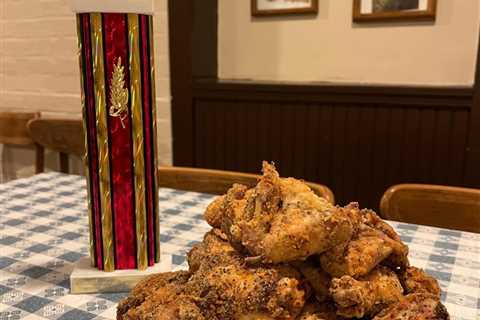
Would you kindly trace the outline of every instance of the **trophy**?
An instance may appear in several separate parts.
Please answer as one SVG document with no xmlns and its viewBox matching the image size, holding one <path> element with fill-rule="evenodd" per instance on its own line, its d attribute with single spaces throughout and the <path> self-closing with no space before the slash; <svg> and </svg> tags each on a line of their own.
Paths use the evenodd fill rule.
<svg viewBox="0 0 480 320">
<path fill-rule="evenodd" d="M 160 245 L 157 176 L 157 149 L 153 27 L 153 2 L 144 0 L 71 0 L 71 4 L 77 16 L 78 51 L 80 68 L 81 92 L 85 138 L 85 158 L 88 195 L 88 210 L 90 237 L 90 261 L 81 260 L 76 266 L 71 276 L 72 293 L 127 290 L 142 278 L 150 273 L 168 270 L 172 259 L 160 257 Z"/>
</svg>

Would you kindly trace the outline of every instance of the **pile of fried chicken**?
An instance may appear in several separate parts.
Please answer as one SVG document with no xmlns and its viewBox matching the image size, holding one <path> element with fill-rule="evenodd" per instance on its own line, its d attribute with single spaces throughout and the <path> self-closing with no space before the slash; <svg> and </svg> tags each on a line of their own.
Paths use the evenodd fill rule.
<svg viewBox="0 0 480 320">
<path fill-rule="evenodd" d="M 209 205 L 204 215 L 206 220 L 213 228 L 188 254 L 189 270 L 155 275 L 144 280 L 135 287 L 127 298 L 120 302 L 117 313 L 118 320 L 137 319 L 225 320 L 232 319 L 245 320 L 290 319 L 313 320 L 353 319 L 396 320 L 433 320 L 450 319 L 447 311 L 440 301 L 440 289 L 436 280 L 421 270 L 409 265 L 408 250 L 392 227 L 371 210 L 360 210 L 358 204 L 352 203 L 344 207 L 335 206 L 318 196 L 302 181 L 292 178 L 280 178 L 273 165 L 264 162 L 262 177 L 254 188 L 236 184 L 224 195 L 217 198 Z"/>
</svg>

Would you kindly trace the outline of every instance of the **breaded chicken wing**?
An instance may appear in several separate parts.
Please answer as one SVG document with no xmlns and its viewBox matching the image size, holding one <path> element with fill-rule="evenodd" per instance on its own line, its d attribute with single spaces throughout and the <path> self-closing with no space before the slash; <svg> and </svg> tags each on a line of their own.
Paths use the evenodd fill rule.
<svg viewBox="0 0 480 320">
<path fill-rule="evenodd" d="M 399 277 L 406 294 L 415 293 L 420 293 L 422 292 L 431 294 L 435 296 L 440 299 L 441 290 L 437 280 L 429 275 L 424 271 L 418 268 L 414 267 L 409 267 Z"/>
<path fill-rule="evenodd" d="M 305 307 L 300 316 L 297 320 L 335 320 L 339 319 L 336 314 L 336 310 L 334 306 L 330 303 L 309 302 Z"/>
<path fill-rule="evenodd" d="M 326 301 L 330 295 L 329 290 L 331 283 L 331 278 L 329 274 L 322 270 L 322 269 L 313 257 L 305 261 L 300 261 L 292 263 L 295 268 L 300 271 L 300 272 L 308 283 L 312 288 L 317 301 L 322 302 Z"/>
<path fill-rule="evenodd" d="M 143 280 L 133 289 L 128 297 L 120 302 L 117 308 L 117 319 L 122 320 L 145 319 L 172 320 L 182 319 L 197 320 L 204 320 L 205 318 L 195 304 L 195 300 L 184 294 L 185 285 L 191 275 L 189 272 L 181 271 L 175 272 L 163 273 L 151 276 Z"/>
<path fill-rule="evenodd" d="M 149 278 L 135 288 L 127 299 L 121 302 L 118 308 L 119 319 L 177 319 L 181 320 L 200 319 L 216 320 L 245 319 L 254 316 L 258 319 L 262 317 L 274 319 L 295 319 L 302 310 L 308 294 L 302 281 L 300 273 L 292 267 L 285 265 L 248 267 L 241 256 L 225 241 L 216 235 L 215 230 L 206 234 L 204 241 L 195 247 L 187 256 L 192 272 L 172 273 L 162 274 Z"/>
<path fill-rule="evenodd" d="M 224 235 L 219 229 L 213 229 L 204 235 L 203 242 L 193 247 L 187 254 L 187 259 L 190 272 L 196 272 L 202 265 L 229 264 L 239 264 L 243 263 L 243 258 L 228 242 L 223 239 Z"/>
<path fill-rule="evenodd" d="M 292 267 L 285 265 L 248 267 L 245 263 L 244 258 L 225 241 L 218 236 L 218 232 L 213 231 L 206 234 L 204 241 L 191 250 L 188 256 L 189 265 L 194 272 L 186 285 L 185 292 L 195 297 L 198 305 L 207 319 L 236 319 L 252 314 L 268 316 L 274 319 L 288 319 L 296 316 L 300 313 L 307 298 L 307 292 L 302 282 L 300 273 Z"/>
<path fill-rule="evenodd" d="M 389 264 L 395 264 L 401 266 L 407 264 L 408 247 L 401 242 L 392 239 L 383 232 L 363 224 L 352 240 L 336 247 L 326 252 L 320 256 L 320 262 L 323 269 L 334 277 L 340 277 L 344 275 L 348 275 L 355 278 L 366 275 L 384 260 L 389 258 Z"/>
<path fill-rule="evenodd" d="M 263 175 L 256 187 L 247 191 L 245 186 L 236 185 L 222 198 L 216 200 L 207 210 L 205 218 L 213 227 L 220 227 L 227 235 L 232 245 L 237 249 L 245 248 L 249 254 L 264 263 L 279 263 L 305 259 L 312 254 L 318 254 L 350 239 L 354 232 L 354 224 L 341 208 L 334 207 L 326 200 L 317 196 L 304 182 L 291 178 L 280 178 L 273 165 L 263 162 Z"/>
<path fill-rule="evenodd" d="M 360 318 L 364 316 L 373 316 L 387 306 L 398 301 L 402 298 L 403 289 L 395 273 L 388 268 L 380 266 L 367 275 L 357 280 L 349 276 L 345 276 L 333 279 L 330 291 L 334 301 L 338 309 L 337 314 L 346 317 L 351 318 L 355 317 Z"/>
<path fill-rule="evenodd" d="M 393 240 L 400 242 L 401 241 L 400 237 L 393 228 L 393 227 L 379 217 L 373 210 L 367 209 L 361 209 L 360 212 L 361 220 L 364 224 L 382 232 L 386 235 Z"/>
<path fill-rule="evenodd" d="M 450 318 L 448 313 L 445 307 L 435 295 L 431 295 L 427 293 L 416 293 L 407 295 L 398 302 L 385 309 L 376 316 L 375 316 L 373 320 L 449 320 Z"/>
</svg>

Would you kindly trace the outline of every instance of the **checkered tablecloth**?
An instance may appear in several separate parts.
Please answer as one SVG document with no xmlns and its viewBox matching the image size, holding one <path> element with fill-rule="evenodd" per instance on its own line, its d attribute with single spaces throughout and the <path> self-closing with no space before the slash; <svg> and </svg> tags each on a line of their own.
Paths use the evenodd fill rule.
<svg viewBox="0 0 480 320">
<path fill-rule="evenodd" d="M 88 232 L 85 182 L 83 177 L 56 173 L 47 173 L 0 184 L 0 320 L 29 319 L 115 319 L 116 304 L 125 294 L 69 295 L 69 278 L 74 262 L 88 254 Z M 480 235 L 470 233 L 392 222 L 404 241 L 409 245 L 412 264 L 422 268 L 438 279 L 444 292 L 442 298 L 454 320 L 480 320 Z M 163 253 L 172 254 L 173 269 L 185 266 L 185 254 L 194 244 L 202 239 L 203 235 L 209 228 L 202 218 L 202 213 L 214 196 L 204 194 L 167 189 L 161 189 L 159 193 L 161 220 L 161 249 Z"/>
</svg>

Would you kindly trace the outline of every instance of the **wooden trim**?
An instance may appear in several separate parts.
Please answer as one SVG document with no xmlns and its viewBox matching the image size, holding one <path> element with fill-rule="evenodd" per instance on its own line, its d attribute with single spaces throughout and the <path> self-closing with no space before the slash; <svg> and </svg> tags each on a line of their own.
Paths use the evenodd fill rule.
<svg viewBox="0 0 480 320">
<path fill-rule="evenodd" d="M 173 158 L 173 163 L 177 165 L 192 165 L 193 155 L 193 117 L 191 95 L 192 67 L 192 54 L 191 35 L 193 8 L 189 0 L 169 0 L 168 5 L 169 22 L 170 64 L 170 76 L 172 100 L 171 103 Z"/>
<path fill-rule="evenodd" d="M 469 136 L 467 147 L 466 162 L 466 170 L 465 174 L 466 180 L 466 184 L 473 187 L 480 188 L 480 168 L 479 170 L 480 162 L 480 44 L 477 52 L 476 69 L 474 84 L 474 96 L 470 115 Z"/>
<path fill-rule="evenodd" d="M 192 52 L 192 76 L 195 78 L 217 78 L 218 70 L 217 46 L 218 40 L 218 0 L 190 0 L 193 4 L 193 17 L 191 38 Z"/>
<path fill-rule="evenodd" d="M 379 13 L 361 14 L 361 0 L 353 0 L 353 21 L 358 23 L 365 22 L 377 22 L 400 21 L 423 20 L 435 20 L 436 14 L 437 0 L 428 0 L 427 9 L 425 10 L 398 12 L 387 12 Z"/>
<path fill-rule="evenodd" d="M 198 77 L 217 77 L 217 0 L 168 0 L 169 25 L 170 75 L 172 99 L 171 103 L 172 109 L 173 162 L 176 166 L 194 166 L 194 124 L 192 80 Z"/>
<path fill-rule="evenodd" d="M 273 16 L 284 15 L 310 14 L 318 14 L 318 0 L 312 0 L 311 6 L 307 8 L 299 8 L 297 9 L 293 8 L 289 9 L 267 10 L 258 10 L 258 0 L 251 0 L 251 15 L 257 17 Z"/>
<path fill-rule="evenodd" d="M 248 81 L 237 81 L 200 79 L 193 82 L 193 94 L 195 98 L 211 98 L 229 100 L 281 102 L 295 101 L 300 102 L 325 102 L 337 104 L 342 103 L 368 104 L 375 103 L 395 106 L 399 105 L 404 106 L 413 105 L 419 107 L 438 107 L 470 109 L 472 105 L 473 89 L 468 87 L 454 87 L 400 86 L 381 86 L 357 84 L 345 85 L 340 85 L 324 83 L 296 83 Z"/>
</svg>

